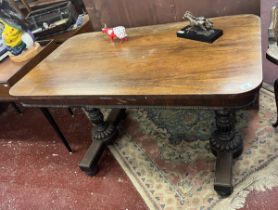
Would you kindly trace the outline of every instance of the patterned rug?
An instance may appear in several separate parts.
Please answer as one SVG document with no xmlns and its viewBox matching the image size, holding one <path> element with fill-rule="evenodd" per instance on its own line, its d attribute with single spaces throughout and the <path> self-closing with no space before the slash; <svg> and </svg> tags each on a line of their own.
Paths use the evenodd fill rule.
<svg viewBox="0 0 278 210">
<path fill-rule="evenodd" d="M 233 169 L 234 192 L 230 197 L 223 199 L 217 195 L 213 189 L 215 157 L 211 153 L 209 147 L 209 137 L 215 128 L 214 119 L 214 112 L 209 110 L 165 110 L 151 109 L 129 110 L 129 115 L 124 124 L 125 130 L 116 144 L 109 148 L 143 198 L 150 209 L 201 209 L 237 209 L 243 207 L 247 196 L 252 190 L 263 191 L 278 185 L 278 130 L 272 128 L 271 123 L 275 121 L 275 105 L 273 93 L 263 88 L 260 95 L 260 110 L 241 111 L 237 113 L 237 128 L 242 132 L 244 139 L 244 152 L 235 162 Z"/>
</svg>

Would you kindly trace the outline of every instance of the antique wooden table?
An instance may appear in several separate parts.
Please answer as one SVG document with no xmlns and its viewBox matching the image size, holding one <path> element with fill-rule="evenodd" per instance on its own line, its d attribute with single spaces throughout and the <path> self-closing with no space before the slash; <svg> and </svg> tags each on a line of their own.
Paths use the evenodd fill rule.
<svg viewBox="0 0 278 210">
<path fill-rule="evenodd" d="M 10 94 L 20 98 L 26 105 L 44 107 L 60 106 L 64 107 L 73 106 L 84 107 L 91 121 L 95 125 L 92 133 L 93 141 L 80 164 L 80 168 L 90 174 L 95 174 L 100 156 L 107 144 L 111 144 L 117 135 L 117 124 L 125 115 L 125 108 L 148 107 L 202 108 L 215 110 L 216 129 L 210 141 L 212 152 L 217 156 L 214 188 L 221 195 L 229 195 L 232 191 L 232 160 L 241 154 L 243 147 L 242 139 L 239 133 L 235 131 L 235 111 L 252 105 L 257 99 L 262 80 L 260 19 L 253 15 L 242 15 L 212 19 L 216 28 L 223 29 L 224 35 L 213 44 L 209 44 L 177 38 L 175 33 L 187 23 L 176 23 L 128 29 L 129 42 L 112 44 L 105 35 L 99 32 L 78 35 L 68 40 L 58 48 L 10 90 Z M 114 108 L 105 123 L 100 108 L 109 107 Z"/>
<path fill-rule="evenodd" d="M 12 61 L 11 59 L 7 58 L 0 63 L 0 99 L 1 105 L 11 103 L 18 112 L 21 113 L 20 109 L 17 107 L 16 102 L 19 102 L 18 98 L 11 96 L 9 93 L 10 88 L 19 80 L 25 75 L 35 66 L 55 49 L 58 45 L 52 40 L 38 41 L 42 47 L 39 53 L 33 58 L 27 61 L 17 63 Z M 53 118 L 51 114 L 47 108 L 41 108 L 42 112 L 48 121 L 62 141 L 70 153 L 72 151 L 66 139 Z"/>
</svg>

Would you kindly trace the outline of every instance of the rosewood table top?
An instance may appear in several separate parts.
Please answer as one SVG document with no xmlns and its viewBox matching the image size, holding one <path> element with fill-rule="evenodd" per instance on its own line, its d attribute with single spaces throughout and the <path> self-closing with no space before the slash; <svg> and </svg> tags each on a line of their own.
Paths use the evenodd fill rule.
<svg viewBox="0 0 278 210">
<path fill-rule="evenodd" d="M 241 106 L 249 103 L 261 85 L 262 81 L 260 18 L 253 15 L 226 16 L 212 19 L 214 27 L 224 30 L 224 35 L 212 44 L 203 43 L 176 37 L 176 31 L 188 24 L 184 22 L 126 29 L 130 40 L 122 43 L 117 42 L 114 44 L 101 32 L 88 33 L 75 36 L 66 41 L 22 79 L 10 90 L 10 94 L 30 103 L 48 104 L 91 105 L 119 105 L 128 106 L 137 105 L 178 106 Z"/>
</svg>

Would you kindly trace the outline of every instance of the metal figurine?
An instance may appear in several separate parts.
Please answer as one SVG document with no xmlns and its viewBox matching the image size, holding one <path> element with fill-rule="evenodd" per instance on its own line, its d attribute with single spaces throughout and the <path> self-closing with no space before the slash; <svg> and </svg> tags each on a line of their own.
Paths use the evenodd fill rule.
<svg viewBox="0 0 278 210">
<path fill-rule="evenodd" d="M 269 33 L 269 47 L 266 53 L 267 58 L 274 63 L 278 64 L 278 2 L 277 5 L 272 8 L 272 12 L 271 15 L 272 15 L 271 19 L 271 23 L 268 31 Z"/>
<path fill-rule="evenodd" d="M 191 27 L 187 29 L 190 30 L 196 30 L 198 28 L 200 28 L 200 30 L 197 30 L 203 32 L 204 31 L 211 31 L 209 30 L 213 29 L 213 23 L 204 17 L 203 16 L 199 17 L 197 17 L 193 16 L 191 12 L 187 11 L 186 11 L 183 17 L 183 19 L 188 20 L 190 21 L 190 25 Z"/>
<path fill-rule="evenodd" d="M 211 43 L 221 36 L 223 33 L 223 31 L 218 29 L 214 29 L 213 27 L 213 23 L 206 18 L 202 16 L 198 17 L 195 17 L 191 12 L 187 11 L 186 11 L 182 19 L 189 20 L 190 24 L 179 31 L 177 32 L 177 36 L 183 38 L 191 39 L 193 40 L 207 42 Z"/>
<path fill-rule="evenodd" d="M 105 23 L 105 25 L 102 29 L 102 32 L 108 35 L 111 41 L 114 42 L 114 38 L 117 38 L 121 41 L 119 42 L 126 41 L 128 40 L 126 31 L 125 27 L 121 26 L 119 26 L 112 28 L 108 28 Z"/>
</svg>

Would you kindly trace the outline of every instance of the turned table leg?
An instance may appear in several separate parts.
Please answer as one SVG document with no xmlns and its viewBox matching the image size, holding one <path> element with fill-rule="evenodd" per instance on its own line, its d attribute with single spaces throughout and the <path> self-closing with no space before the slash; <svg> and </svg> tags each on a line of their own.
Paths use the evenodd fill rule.
<svg viewBox="0 0 278 210">
<path fill-rule="evenodd" d="M 107 145 L 112 144 L 116 138 L 118 133 L 117 126 L 121 120 L 125 118 L 125 109 L 113 109 L 108 117 L 106 121 L 104 121 L 104 117 L 100 109 L 94 108 L 85 108 L 86 111 L 90 120 L 94 125 L 92 132 L 92 143 L 85 154 L 79 165 L 81 169 L 89 175 L 95 175 L 98 170 L 98 162 Z"/>
<path fill-rule="evenodd" d="M 274 122 L 273 127 L 277 127 L 278 125 L 278 79 L 276 79 L 274 83 L 274 89 L 275 99 L 276 105 L 277 115 L 276 113 L 277 118 L 275 124 Z"/>
<path fill-rule="evenodd" d="M 227 196 L 231 194 L 233 190 L 232 179 L 232 171 L 233 159 L 241 155 L 243 148 L 243 144 L 241 136 L 235 130 L 235 112 L 230 110 L 215 110 L 216 127 L 217 127 L 211 138 L 210 143 L 211 149 L 213 153 L 217 157 L 215 171 L 215 179 L 214 188 L 217 193 L 222 196 Z"/>
</svg>

